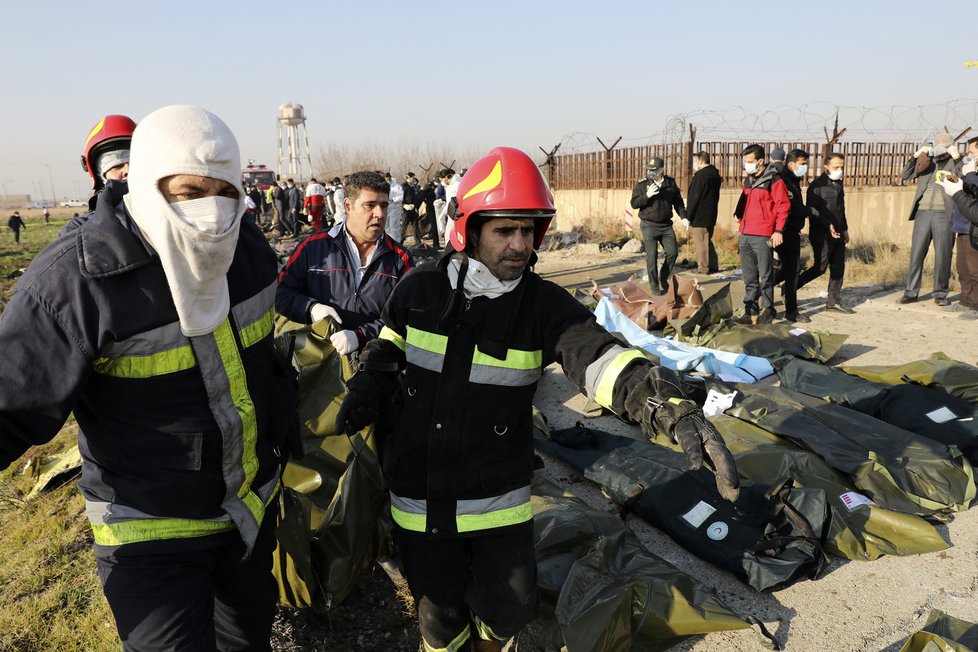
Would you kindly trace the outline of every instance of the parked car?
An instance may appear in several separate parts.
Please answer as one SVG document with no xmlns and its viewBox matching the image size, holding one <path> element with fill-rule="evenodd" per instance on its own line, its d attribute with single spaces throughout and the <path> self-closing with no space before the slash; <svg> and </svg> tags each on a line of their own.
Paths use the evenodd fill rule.
<svg viewBox="0 0 978 652">
<path fill-rule="evenodd" d="M 82 207 L 86 207 L 88 203 L 75 199 L 65 201 L 60 204 L 61 207 L 69 208 Z"/>
<path fill-rule="evenodd" d="M 32 202 L 26 207 L 29 209 L 36 209 L 53 208 L 55 204 L 48 202 Z"/>
</svg>

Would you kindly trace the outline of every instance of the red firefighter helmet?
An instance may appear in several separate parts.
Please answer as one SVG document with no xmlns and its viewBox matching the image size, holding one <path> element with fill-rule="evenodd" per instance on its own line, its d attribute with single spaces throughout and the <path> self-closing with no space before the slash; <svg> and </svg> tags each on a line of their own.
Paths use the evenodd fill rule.
<svg viewBox="0 0 978 652">
<path fill-rule="evenodd" d="M 518 214 L 522 218 L 530 217 L 537 220 L 533 245 L 534 249 L 538 249 L 556 212 L 551 194 L 538 167 L 527 154 L 517 149 L 508 147 L 497 147 L 470 166 L 461 181 L 449 212 L 455 224 L 448 240 L 455 250 L 464 251 L 466 242 L 466 225 L 469 218 L 478 213 Z"/>
<path fill-rule="evenodd" d="M 100 153 L 114 149 L 119 149 L 121 144 L 127 146 L 137 125 L 131 118 L 121 115 L 108 115 L 95 124 L 88 134 L 83 149 L 81 160 L 82 167 L 91 177 L 93 181 L 93 187 L 97 189 L 103 185 L 98 173 L 94 166 Z"/>
</svg>

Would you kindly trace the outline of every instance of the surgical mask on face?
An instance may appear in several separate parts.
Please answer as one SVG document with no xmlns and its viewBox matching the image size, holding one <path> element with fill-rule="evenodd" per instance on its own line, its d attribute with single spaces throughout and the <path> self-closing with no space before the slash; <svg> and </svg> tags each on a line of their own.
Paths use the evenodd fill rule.
<svg viewBox="0 0 978 652">
<path fill-rule="evenodd" d="M 759 165 L 755 162 L 750 163 L 744 163 L 743 166 L 744 170 L 748 175 L 752 175 L 756 173 Z"/>
<path fill-rule="evenodd" d="M 975 161 L 975 160 L 972 156 L 968 155 L 964 156 L 962 160 L 964 164 L 969 164 Z"/>
<path fill-rule="evenodd" d="M 828 170 L 828 178 L 834 181 L 840 180 L 843 176 L 843 169 Z"/>
<path fill-rule="evenodd" d="M 947 153 L 948 149 L 946 147 L 939 145 L 935 145 L 931 150 L 931 155 L 936 158 L 943 155 Z"/>
<path fill-rule="evenodd" d="M 660 179 L 662 175 L 661 172 L 654 171 L 650 169 L 647 173 L 647 178 L 651 180 L 653 180 Z"/>
<path fill-rule="evenodd" d="M 795 175 L 800 178 L 804 177 L 807 173 L 808 169 L 808 164 L 801 164 L 796 167 L 794 171 Z"/>
<path fill-rule="evenodd" d="M 212 196 L 198 199 L 171 203 L 169 205 L 178 216 L 197 229 L 202 232 L 214 235 L 225 233 L 234 223 L 238 215 L 238 199 L 220 196 Z"/>
</svg>

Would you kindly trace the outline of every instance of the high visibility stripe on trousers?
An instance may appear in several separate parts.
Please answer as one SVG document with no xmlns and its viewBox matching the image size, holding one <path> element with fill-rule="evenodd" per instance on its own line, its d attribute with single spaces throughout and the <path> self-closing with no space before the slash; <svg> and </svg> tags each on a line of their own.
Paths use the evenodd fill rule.
<svg viewBox="0 0 978 652">
<path fill-rule="evenodd" d="M 423 645 L 425 652 L 456 652 L 462 648 L 467 643 L 471 636 L 470 626 L 466 625 L 462 632 L 459 633 L 449 644 L 444 647 L 435 647 L 422 638 Z"/>
<path fill-rule="evenodd" d="M 459 533 L 477 531 L 532 521 L 531 488 L 527 486 L 498 496 L 480 499 L 460 500 L 456 502 L 456 528 Z M 392 519 L 401 527 L 409 531 L 426 532 L 427 500 L 404 498 L 390 493 Z"/>
</svg>

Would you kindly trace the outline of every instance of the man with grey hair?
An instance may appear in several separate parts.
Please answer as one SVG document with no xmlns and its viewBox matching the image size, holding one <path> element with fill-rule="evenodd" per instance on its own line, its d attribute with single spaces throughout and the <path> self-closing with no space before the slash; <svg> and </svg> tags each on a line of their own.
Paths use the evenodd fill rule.
<svg viewBox="0 0 978 652">
<path fill-rule="evenodd" d="M 97 570 L 125 650 L 268 650 L 277 592 L 271 570 L 277 512 L 274 508 L 286 444 L 294 435 L 297 387 L 289 365 L 272 347 L 276 258 L 256 224 L 241 219 L 245 209 L 237 141 L 225 123 L 209 112 L 194 106 L 169 106 L 147 115 L 132 137 L 128 185 L 107 185 L 90 220 L 40 253 L 20 280 L 0 324 L 0 468 L 6 468 L 30 447 L 52 440 L 72 412 L 77 420 L 83 472 L 79 484 L 93 532 Z"/>
<path fill-rule="evenodd" d="M 939 307 L 951 304 L 947 298 L 954 236 L 951 226 L 954 203 L 937 184 L 936 173 L 943 172 L 959 175 L 961 166 L 960 155 L 951 135 L 947 133 L 942 133 L 933 138 L 931 146 L 921 146 L 907 162 L 902 170 L 901 177 L 904 181 L 917 180 L 917 188 L 909 218 L 914 223 L 909 266 L 904 293 L 898 300 L 901 305 L 917 301 L 922 281 L 923 264 L 932 241 L 934 245 L 934 273 L 933 300 Z"/>
</svg>

